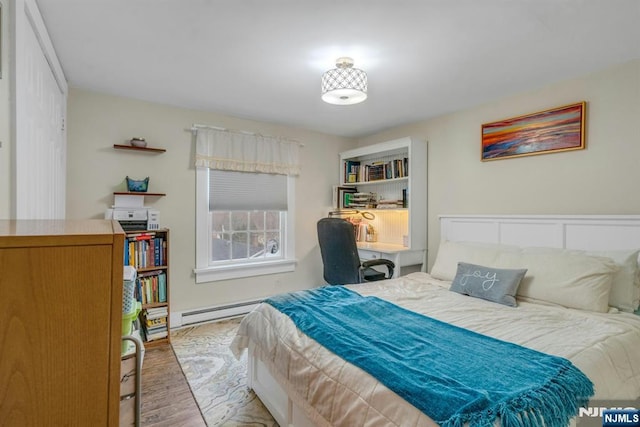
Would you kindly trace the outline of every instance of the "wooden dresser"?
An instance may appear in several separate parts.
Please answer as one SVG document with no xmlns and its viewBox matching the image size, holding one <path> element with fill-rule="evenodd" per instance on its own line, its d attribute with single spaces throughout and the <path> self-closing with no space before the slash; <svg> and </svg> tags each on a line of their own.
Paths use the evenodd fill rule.
<svg viewBox="0 0 640 427">
<path fill-rule="evenodd" d="M 119 421 L 119 381 L 122 317 L 122 298 L 124 233 L 116 221 L 94 220 L 0 220 L 0 426 L 78 425 L 117 426 Z"/>
</svg>

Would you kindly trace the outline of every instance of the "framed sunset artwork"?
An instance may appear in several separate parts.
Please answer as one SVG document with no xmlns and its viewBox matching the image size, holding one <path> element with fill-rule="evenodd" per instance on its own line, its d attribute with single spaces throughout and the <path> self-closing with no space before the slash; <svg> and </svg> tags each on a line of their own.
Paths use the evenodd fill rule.
<svg viewBox="0 0 640 427">
<path fill-rule="evenodd" d="M 516 157 L 572 150 L 585 149 L 585 102 L 577 103 L 490 123 L 483 124 L 481 128 L 482 141 L 481 148 L 481 160 L 485 161 Z"/>
</svg>

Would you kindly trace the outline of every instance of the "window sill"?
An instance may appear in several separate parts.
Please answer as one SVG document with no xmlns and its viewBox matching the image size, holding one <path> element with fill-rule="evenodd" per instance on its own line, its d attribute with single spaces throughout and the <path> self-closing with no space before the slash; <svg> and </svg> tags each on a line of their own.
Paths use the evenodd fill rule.
<svg viewBox="0 0 640 427">
<path fill-rule="evenodd" d="M 196 279 L 196 283 L 201 283 L 240 278 L 288 272 L 294 271 L 297 261 L 293 259 L 288 260 L 270 261 L 271 262 L 244 264 L 229 265 L 214 267 L 210 267 L 199 269 L 194 269 Z"/>
</svg>

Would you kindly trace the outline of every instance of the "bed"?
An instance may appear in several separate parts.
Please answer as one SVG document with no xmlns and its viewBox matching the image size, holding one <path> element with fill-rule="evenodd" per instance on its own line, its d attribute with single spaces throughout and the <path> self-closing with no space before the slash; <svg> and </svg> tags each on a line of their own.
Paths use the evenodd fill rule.
<svg viewBox="0 0 640 427">
<path fill-rule="evenodd" d="M 395 279 L 343 287 L 361 296 L 374 296 L 415 313 L 495 339 L 568 360 L 593 383 L 595 393 L 579 417 L 595 417 L 600 422 L 598 408 L 614 405 L 636 405 L 640 396 L 640 316 L 632 312 L 637 305 L 638 250 L 640 246 L 640 216 L 440 216 L 441 243 L 431 273 L 414 273 Z M 243 319 L 231 349 L 237 355 L 248 348 L 248 383 L 281 426 L 329 426 L 386 425 L 421 426 L 438 425 L 429 416 L 361 368 L 341 358 L 302 332 L 289 317 L 269 304 L 263 303 Z M 452 282 L 457 283 L 463 275 L 459 263 L 515 271 L 518 266 L 529 267 L 517 290 L 516 307 L 451 291 Z"/>
</svg>

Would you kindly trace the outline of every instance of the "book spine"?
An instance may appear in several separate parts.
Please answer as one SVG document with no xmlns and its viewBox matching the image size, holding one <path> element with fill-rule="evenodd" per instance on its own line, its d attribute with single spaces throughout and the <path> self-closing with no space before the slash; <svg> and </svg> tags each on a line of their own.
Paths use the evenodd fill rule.
<svg viewBox="0 0 640 427">
<path fill-rule="evenodd" d="M 140 302 L 141 304 L 145 304 L 144 299 L 142 291 L 141 279 L 137 277 L 135 284 L 135 290 L 134 290 L 136 301 Z"/>
<path fill-rule="evenodd" d="M 160 249 L 162 246 L 162 241 L 160 238 L 156 238 L 153 247 L 153 258 L 156 266 L 157 265 L 162 265 L 162 261 L 160 258 Z"/>
<path fill-rule="evenodd" d="M 165 273 L 161 273 L 158 277 L 159 283 L 159 302 L 167 302 L 166 291 L 166 275 Z"/>
<path fill-rule="evenodd" d="M 129 241 L 128 244 L 129 250 L 128 248 L 129 256 L 129 263 L 128 265 L 136 267 L 136 261 L 135 246 L 133 241 Z"/>
</svg>

